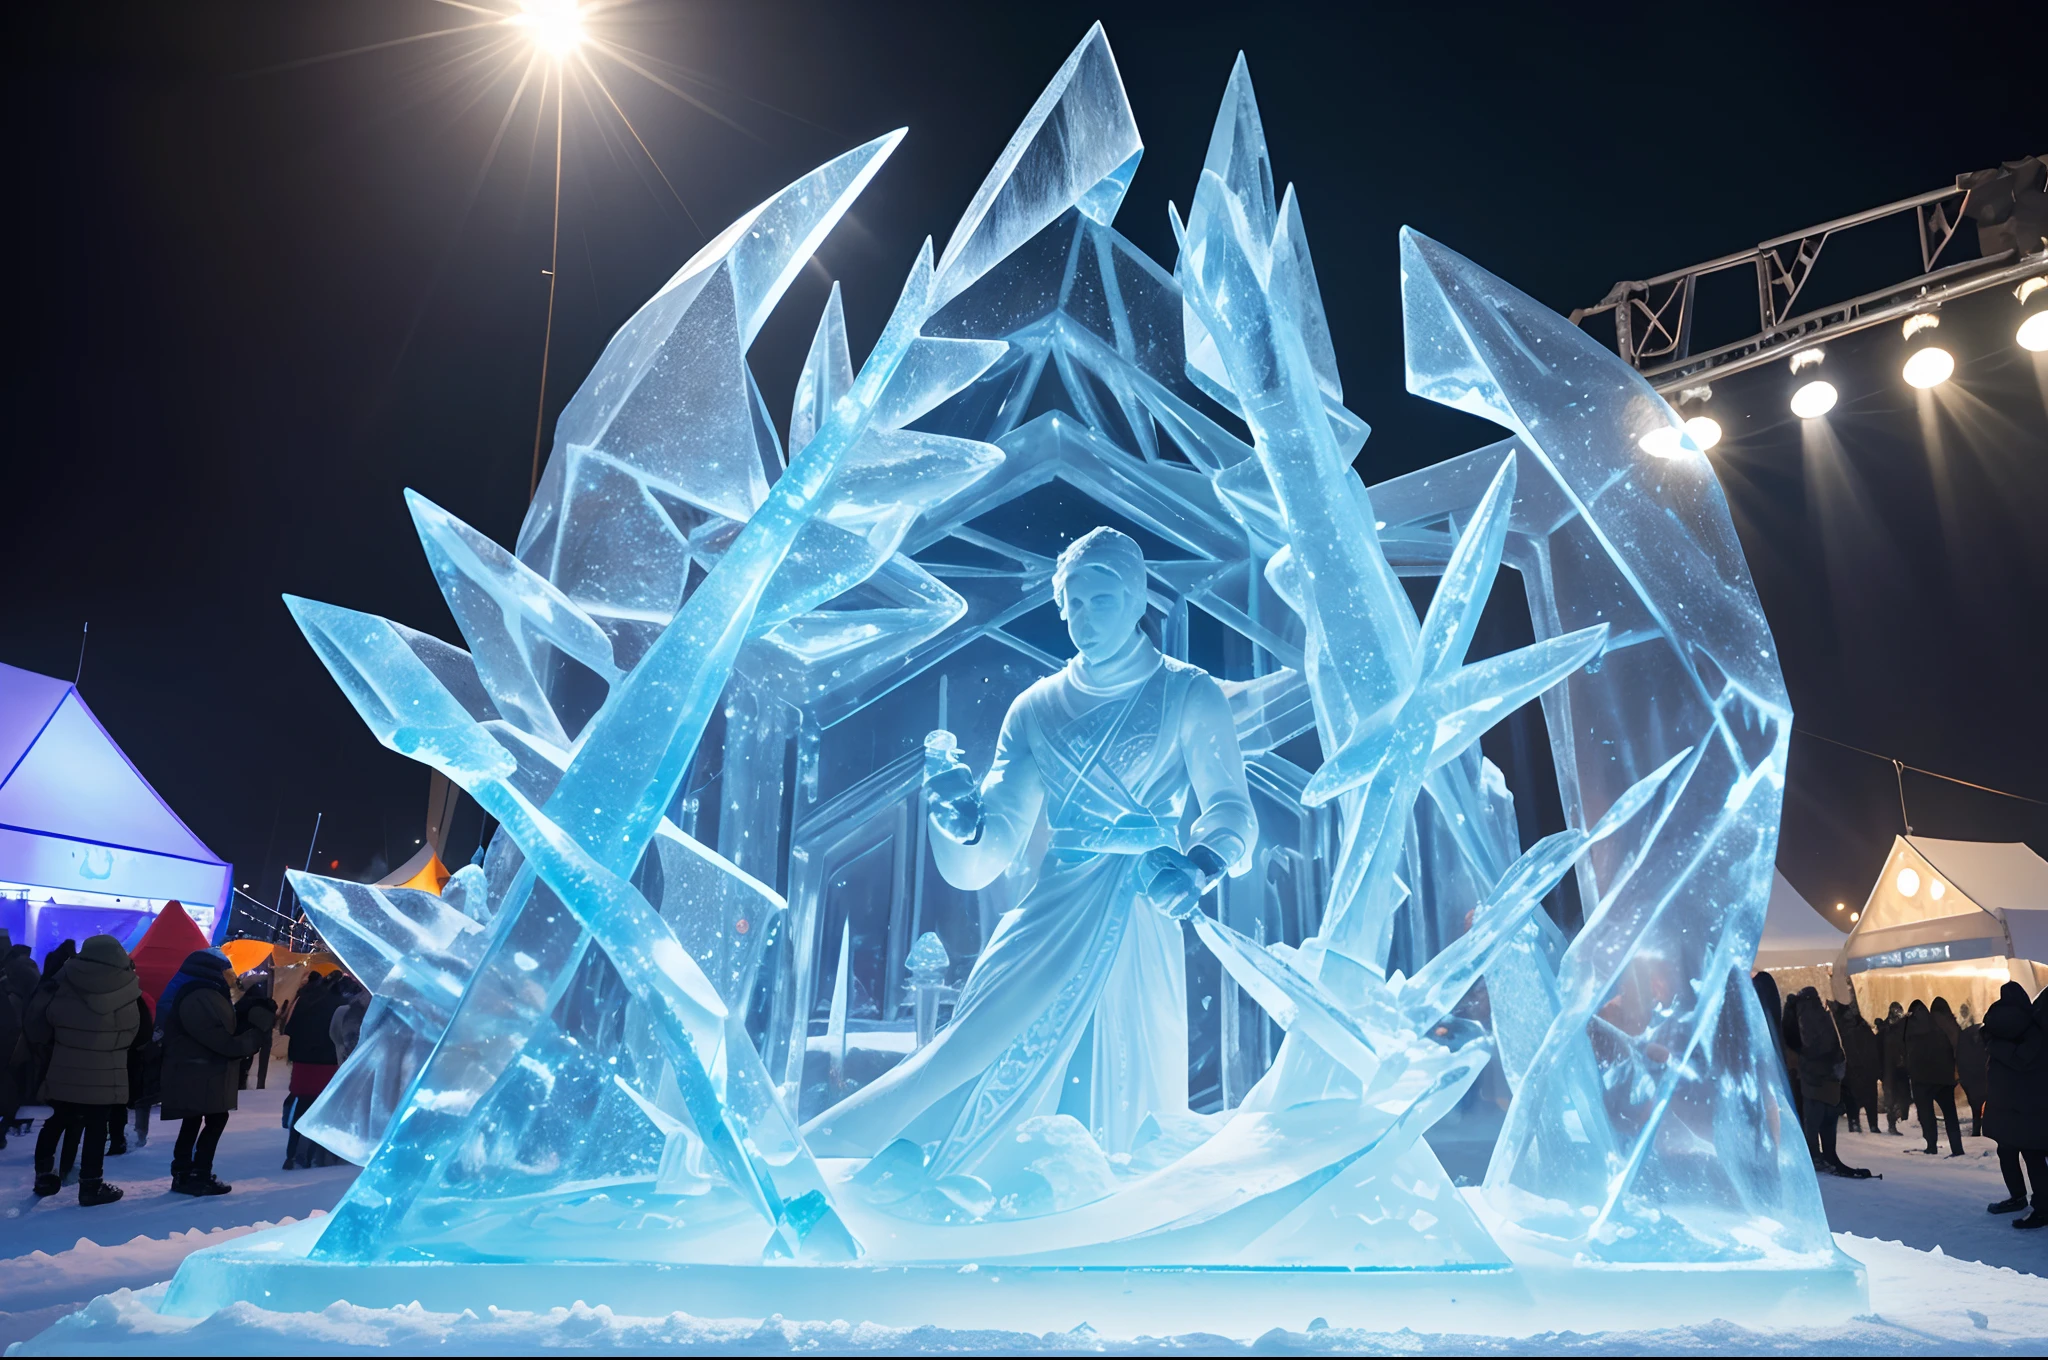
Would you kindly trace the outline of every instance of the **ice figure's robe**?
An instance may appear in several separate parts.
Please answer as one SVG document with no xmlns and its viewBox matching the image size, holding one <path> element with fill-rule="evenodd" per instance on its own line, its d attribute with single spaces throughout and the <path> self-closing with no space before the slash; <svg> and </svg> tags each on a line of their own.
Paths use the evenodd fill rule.
<svg viewBox="0 0 2048 1360">
<path fill-rule="evenodd" d="M 1165 658 L 1146 642 L 1112 664 L 1110 676 L 1092 673 L 1080 658 L 1020 694 L 1006 716 L 993 764 L 981 787 L 984 823 L 978 839 L 964 844 L 933 827 L 934 855 L 948 881 L 966 889 L 986 886 L 1014 860 L 1044 810 L 1052 839 L 1034 885 L 1021 903 L 1001 918 L 965 984 L 949 1025 L 923 1050 L 806 1125 L 805 1136 L 819 1156 L 872 1156 L 898 1137 L 941 1144 L 930 1165 L 934 1174 L 968 1171 L 1025 1119 L 1058 1111 L 1076 1048 L 1093 1025 L 1086 1120 L 1106 1153 L 1126 1152 L 1146 1115 L 1187 1109 L 1186 985 L 1182 927 L 1143 897 L 1140 865 L 1147 850 L 1208 844 L 1240 872 L 1255 842 L 1256 824 L 1227 700 L 1204 670 Z M 1201 811 L 1182 838 L 1184 814 L 1191 791 Z"/>
</svg>

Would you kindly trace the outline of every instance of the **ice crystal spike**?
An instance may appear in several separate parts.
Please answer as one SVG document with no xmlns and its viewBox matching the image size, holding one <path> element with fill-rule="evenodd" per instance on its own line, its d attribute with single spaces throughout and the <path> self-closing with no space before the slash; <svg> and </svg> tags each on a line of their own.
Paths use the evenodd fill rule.
<svg viewBox="0 0 2048 1360">
<path fill-rule="evenodd" d="M 1077 206 L 1094 222 L 1110 225 L 1135 172 L 1143 147 L 1104 31 L 1099 23 L 1093 26 L 1034 105 L 971 202 L 940 258 L 938 304 L 955 297 L 1069 209 Z"/>
<path fill-rule="evenodd" d="M 792 453 L 801 450 L 813 438 L 826 412 L 851 388 L 853 377 L 840 285 L 834 281 L 797 385 L 789 423 L 789 446 Z"/>
<path fill-rule="evenodd" d="M 892 134 L 826 163 L 720 233 L 620 328 L 567 409 L 514 556 L 424 498 L 408 497 L 422 544 L 469 651 L 371 615 L 291 598 L 304 634 L 378 741 L 455 779 L 498 823 L 487 854 L 442 896 L 297 876 L 310 916 L 375 994 L 360 1048 L 300 1124 L 364 1169 L 319 1232 L 318 1262 L 513 1258 L 801 1267 L 815 1263 L 1491 1268 L 1510 1264 L 1427 1141 L 1492 1148 L 1484 1192 L 1492 1216 L 1579 1259 L 1759 1265 L 1836 1259 L 1773 1069 L 1776 1044 L 1745 977 L 1769 883 L 1791 711 L 1713 469 L 1697 452 L 1646 460 L 1637 440 L 1677 421 L 1640 377 L 1555 315 L 1435 243 L 1404 232 L 1401 276 L 1410 389 L 1506 426 L 1494 445 L 1369 489 L 1354 469 L 1369 430 L 1347 409 L 1300 198 L 1277 183 L 1246 61 L 1232 67 L 1169 273 L 1112 229 L 1142 148 L 1105 36 L 1094 27 L 1033 106 L 937 260 L 926 242 L 875 345 L 856 369 L 834 283 L 790 405 L 787 459 L 745 355 L 774 303 L 896 143 Z M 1160 683 L 1065 703 L 1069 635 L 1051 586 L 1057 555 L 1098 524 L 1140 546 Z M 1527 703 L 1541 704 L 1567 830 L 1525 848 L 1512 793 L 1478 739 Z M 1238 861 L 1201 898 L 1197 953 L 1135 877 L 1198 843 Z M 1533 642 L 1492 656 L 1475 646 L 1481 614 L 1514 581 L 1528 602 Z M 935 784 L 979 777 L 980 833 L 958 839 L 966 793 L 929 815 L 927 736 Z M 1568 938 L 1541 903 L 1573 873 L 1585 924 Z M 1403 577 L 1436 578 L 1420 617 Z"/>
</svg>

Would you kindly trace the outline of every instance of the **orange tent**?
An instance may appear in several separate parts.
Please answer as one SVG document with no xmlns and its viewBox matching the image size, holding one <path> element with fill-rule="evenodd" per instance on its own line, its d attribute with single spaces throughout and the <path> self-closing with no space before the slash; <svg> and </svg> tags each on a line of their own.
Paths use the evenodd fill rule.
<svg viewBox="0 0 2048 1360">
<path fill-rule="evenodd" d="M 225 942 L 220 947 L 227 955 L 237 975 L 246 973 L 271 957 L 276 946 L 270 942 L 248 939 L 237 939 Z"/>
<path fill-rule="evenodd" d="M 380 879 L 374 886 L 413 889 L 438 894 L 451 876 L 451 872 L 441 860 L 431 845 L 423 845 L 409 860 Z"/>
<path fill-rule="evenodd" d="M 142 989 L 153 1010 L 165 986 L 192 952 L 208 948 L 210 942 L 177 900 L 167 902 L 131 953 Z"/>
</svg>

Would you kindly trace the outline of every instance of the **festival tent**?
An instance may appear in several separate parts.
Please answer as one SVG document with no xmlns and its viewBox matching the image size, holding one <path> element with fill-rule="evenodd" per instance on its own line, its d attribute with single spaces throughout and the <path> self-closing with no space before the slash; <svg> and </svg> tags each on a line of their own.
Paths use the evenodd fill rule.
<svg viewBox="0 0 2048 1360">
<path fill-rule="evenodd" d="M 124 939 L 172 898 L 192 905 L 207 925 L 228 905 L 232 869 L 200 842 L 139 773 L 90 710 L 73 683 L 0 664 L 0 923 L 39 957 L 61 940 L 105 932 Z"/>
<path fill-rule="evenodd" d="M 1847 921 L 1839 926 L 1809 903 L 1775 868 L 1764 926 L 1751 972 L 1770 972 L 1778 984 L 1781 995 L 1789 995 L 1807 986 L 1815 986 L 1825 994 L 1831 989 L 1830 973 L 1844 943 Z"/>
<path fill-rule="evenodd" d="M 1847 1000 L 1851 987 L 1865 1016 L 1883 1014 L 1890 1003 L 1947 996 L 1952 1005 L 1969 1000 L 1979 1016 L 2007 980 L 2018 981 L 2032 994 L 2048 981 L 2048 864 L 2025 843 L 1975 842 L 1900 835 L 1840 954 L 1834 973 L 1837 1000 Z"/>
<path fill-rule="evenodd" d="M 438 895 L 452 874 L 439 857 L 432 843 L 423 843 L 420 848 L 411 858 L 376 882 L 376 887 L 395 887 L 421 890 Z"/>
<path fill-rule="evenodd" d="M 139 982 L 153 1009 L 164 988 L 190 954 L 208 948 L 208 940 L 179 902 L 172 900 L 159 912 L 140 941 L 129 951 L 136 968 Z"/>
</svg>

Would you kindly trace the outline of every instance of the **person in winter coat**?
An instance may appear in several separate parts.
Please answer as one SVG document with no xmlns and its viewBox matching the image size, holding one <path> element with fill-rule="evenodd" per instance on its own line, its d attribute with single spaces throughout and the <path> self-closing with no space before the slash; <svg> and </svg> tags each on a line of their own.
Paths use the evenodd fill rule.
<svg viewBox="0 0 2048 1360">
<path fill-rule="evenodd" d="M 108 1155 L 125 1155 L 129 1150 L 127 1127 L 130 1110 L 135 1118 L 135 1147 L 146 1147 L 151 1108 L 159 1097 L 162 1047 L 155 1037 L 154 1019 L 147 996 L 138 996 L 136 1003 L 139 1026 L 128 1052 L 129 1098 L 124 1105 L 111 1107 L 109 1112 L 110 1130 Z"/>
<path fill-rule="evenodd" d="M 1988 1077 L 1988 1058 L 1982 1026 L 1974 1019 L 1969 1002 L 1961 1005 L 1958 1018 L 1962 1028 L 1957 1044 L 1957 1064 L 1959 1081 L 1972 1110 L 1971 1137 L 1983 1137 Z"/>
<path fill-rule="evenodd" d="M 1785 1023 L 1785 1041 L 1797 1052 L 1800 1093 L 1805 1107 L 1804 1127 L 1810 1153 L 1817 1171 L 1848 1177 L 1867 1177 L 1870 1173 L 1844 1165 L 1837 1154 L 1837 1129 L 1847 1056 L 1833 1018 L 1816 988 L 1808 987 L 1794 995 Z"/>
<path fill-rule="evenodd" d="M 346 1064 L 359 1042 L 363 1022 L 371 997 L 367 989 L 357 984 L 353 993 L 335 1012 L 330 1022 L 330 1039 L 334 1047 L 338 1063 Z"/>
<path fill-rule="evenodd" d="M 1878 1027 L 1881 1046 L 1883 1094 L 1888 1134 L 1902 1136 L 1899 1123 L 1911 1107 L 1911 1082 L 1908 1076 L 1904 1042 L 1905 1011 L 1899 1002 L 1892 1002 L 1885 1018 Z"/>
<path fill-rule="evenodd" d="M 272 970 L 267 960 L 263 965 L 242 976 L 240 984 L 242 991 L 235 1004 L 238 1026 L 247 1027 L 250 1012 L 259 1006 L 269 1008 L 275 1013 L 277 1009 L 271 990 Z M 265 1089 L 271 1046 L 265 1043 L 253 1056 L 243 1059 L 240 1069 L 240 1090 L 249 1089 L 252 1066 L 255 1072 L 257 1090 Z"/>
<path fill-rule="evenodd" d="M 2030 1004 L 2020 983 L 2008 982 L 1985 1014 L 1983 1026 L 1987 1056 L 1986 1130 L 1997 1146 L 2000 1167 L 2009 1192 L 2006 1200 L 1987 1206 L 1992 1214 L 2015 1213 L 2028 1207 L 2028 1185 L 2032 1186 L 2032 1212 L 2015 1221 L 2016 1228 L 2048 1227 L 2048 1008 L 2039 997 Z"/>
<path fill-rule="evenodd" d="M 172 1192 L 191 1195 L 225 1195 L 233 1188 L 213 1175 L 213 1158 L 230 1112 L 237 1108 L 239 1062 L 268 1040 L 276 1012 L 263 1007 L 251 1011 L 247 1027 L 238 1027 L 228 987 L 233 968 L 221 950 L 208 949 L 190 953 L 165 989 L 159 1008 L 164 1048 L 161 1098 L 163 1119 L 182 1121 L 172 1155 Z"/>
<path fill-rule="evenodd" d="M 0 928 L 0 1009 L 10 1014 L 17 1038 L 0 1046 L 0 1067 L 6 1070 L 0 1081 L 10 1082 L 13 1094 L 10 1100 L 0 1100 L 0 1147 L 4 1147 L 6 1136 L 18 1126 L 25 1131 L 29 1123 L 18 1119 L 19 1104 L 32 1094 L 31 1067 L 27 1042 L 19 1037 L 19 1025 L 28 1003 L 41 978 L 29 945 L 11 943 L 7 932 Z"/>
<path fill-rule="evenodd" d="M 28 1051 L 22 1035 L 22 1011 L 14 996 L 4 987 L 4 979 L 0 979 L 0 1149 L 5 1149 L 7 1137 L 23 1098 L 20 1069 Z M 0 956 L 5 956 L 11 949 L 8 932 L 0 928 Z"/>
<path fill-rule="evenodd" d="M 289 1042 L 288 1057 L 292 1068 L 284 1118 L 290 1133 L 283 1169 L 333 1164 L 332 1155 L 297 1132 L 298 1119 L 323 1091 L 340 1064 L 331 1033 L 333 1016 L 348 1000 L 350 988 L 360 985 L 338 971 L 301 988 L 284 1028 Z"/>
<path fill-rule="evenodd" d="M 83 1137 L 78 1201 L 87 1207 L 120 1200 L 122 1190 L 103 1181 L 108 1106 L 124 1104 L 128 1097 L 127 1054 L 138 1024 L 135 1003 L 141 992 L 132 961 L 116 939 L 108 935 L 94 935 L 63 966 L 51 990 L 38 989 L 24 1027 L 33 1040 L 49 1045 L 50 1057 L 42 1079 L 42 1096 L 54 1109 L 35 1145 L 35 1194 L 42 1198 L 56 1193 L 63 1183 L 55 1165 L 59 1138 L 76 1128 Z"/>
<path fill-rule="evenodd" d="M 1916 999 L 1908 1010 L 1904 1030 L 1908 1072 L 1928 1155 L 1939 1155 L 1937 1111 L 1945 1119 L 1952 1157 L 1964 1156 L 1954 1097 L 1956 1072 L 1954 1044 L 1941 1020 L 1922 1002 Z M 1946 1005 L 1937 997 L 1937 1003 L 1946 1011 Z"/>
<path fill-rule="evenodd" d="M 1849 1004 L 1832 1008 L 1846 1054 L 1846 1069 L 1843 1081 L 1848 1132 L 1860 1134 L 1859 1114 L 1867 1112 L 1871 1133 L 1879 1132 L 1878 1100 L 1881 1060 L 1879 1040 L 1852 1000 Z"/>
</svg>

